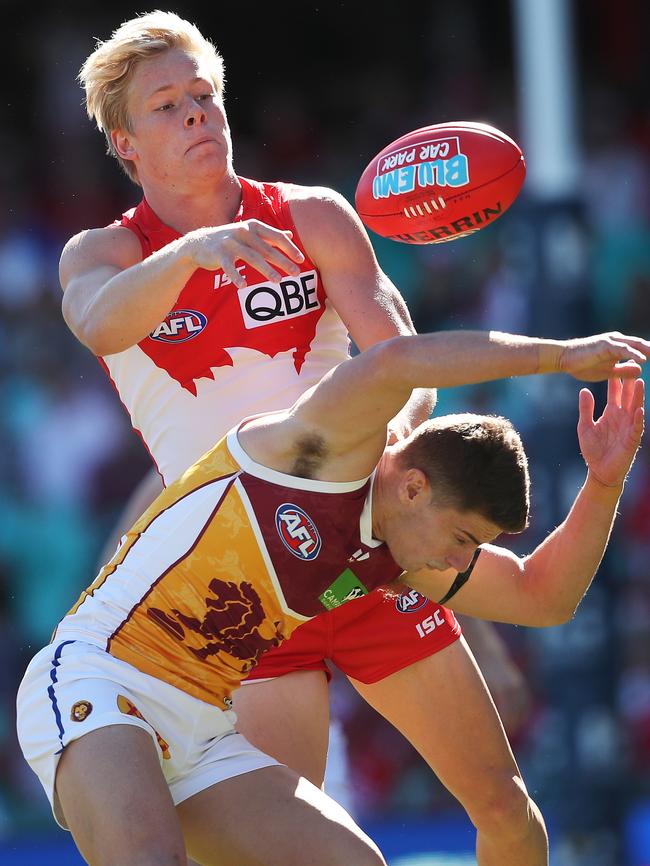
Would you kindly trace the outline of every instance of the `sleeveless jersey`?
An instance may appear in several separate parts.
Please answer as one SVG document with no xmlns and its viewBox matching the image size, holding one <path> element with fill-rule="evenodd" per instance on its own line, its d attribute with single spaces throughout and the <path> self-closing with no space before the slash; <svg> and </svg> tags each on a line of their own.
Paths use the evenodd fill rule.
<svg viewBox="0 0 650 866">
<path fill-rule="evenodd" d="M 261 654 L 287 638 L 296 627 L 325 610 L 334 609 L 399 576 L 402 572 L 385 544 L 372 537 L 371 496 L 372 478 L 349 483 L 315 481 L 291 476 L 257 464 L 243 451 L 234 429 L 160 495 L 124 538 L 118 551 L 58 626 L 54 637 L 92 643 L 144 672 L 215 706 L 229 708 L 231 692 L 256 664 Z"/>
<path fill-rule="evenodd" d="M 197 269 L 186 284 L 169 314 L 149 336 L 127 350 L 99 358 L 166 483 L 170 483 L 245 416 L 288 407 L 335 365 L 347 357 L 349 344 L 346 328 L 329 303 L 318 271 L 308 258 L 292 220 L 287 199 L 289 187 L 284 183 L 268 184 L 240 178 L 243 199 L 234 221 L 256 218 L 276 228 L 293 231 L 293 241 L 305 255 L 300 274 L 271 282 L 245 262 L 239 267 L 247 286 L 238 290 L 222 272 Z M 139 238 L 144 258 L 182 236 L 161 222 L 145 200 L 115 223 L 131 230 Z"/>
</svg>

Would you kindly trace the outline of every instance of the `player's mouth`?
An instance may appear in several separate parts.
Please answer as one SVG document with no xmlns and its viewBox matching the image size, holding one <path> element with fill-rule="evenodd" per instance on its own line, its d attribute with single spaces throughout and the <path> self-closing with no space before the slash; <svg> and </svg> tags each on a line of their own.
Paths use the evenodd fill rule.
<svg viewBox="0 0 650 866">
<path fill-rule="evenodd" d="M 215 138 L 211 136 L 205 136 L 192 144 L 187 148 L 186 153 L 194 149 L 206 144 L 215 144 L 217 143 Z"/>
</svg>

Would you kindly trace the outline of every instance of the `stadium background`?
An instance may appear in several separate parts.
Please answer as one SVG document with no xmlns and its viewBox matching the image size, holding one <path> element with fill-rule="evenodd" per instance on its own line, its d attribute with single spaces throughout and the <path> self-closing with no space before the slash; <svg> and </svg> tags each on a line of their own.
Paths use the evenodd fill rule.
<svg viewBox="0 0 650 866">
<path fill-rule="evenodd" d="M 0 6 L 5 28 L 0 83 L 0 626 L 0 864 L 64 866 L 79 862 L 65 834 L 54 830 L 40 787 L 22 760 L 13 734 L 15 689 L 26 663 L 79 591 L 92 578 L 103 539 L 132 488 L 147 468 L 147 458 L 96 361 L 70 336 L 61 319 L 56 263 L 64 240 L 83 227 L 105 224 L 137 201 L 138 193 L 104 154 L 103 140 L 86 119 L 74 77 L 94 42 L 147 5 L 119 2 L 93 11 L 87 3 L 24 4 L 6 0 Z M 378 148 L 407 130 L 436 121 L 467 119 L 490 121 L 527 145 L 513 11 L 508 1 L 410 4 L 324 1 L 226 4 L 175 3 L 174 10 L 196 22 L 226 57 L 228 110 L 240 175 L 330 185 L 352 198 L 357 177 Z M 553 337 L 614 328 L 650 337 L 650 115 L 648 109 L 648 4 L 641 0 L 569 2 L 569 71 L 573 68 L 575 145 L 570 168 L 576 183 L 564 191 L 527 184 L 518 205 L 489 230 L 452 244 L 413 248 L 374 239 L 381 263 L 406 295 L 419 329 L 489 327 Z M 573 622 L 548 630 L 500 628 L 529 680 L 532 710 L 514 745 L 527 782 L 549 821 L 553 843 L 552 866 L 648 866 L 650 859 L 650 466 L 646 445 L 624 495 L 623 513 L 598 578 Z M 384 844 L 393 864 L 471 864 L 471 833 L 456 806 L 409 747 L 336 679 L 333 700 L 345 733 L 352 776 L 346 795 L 359 817 Z M 462 389 L 442 395 L 441 409 L 493 410 L 511 416 L 521 430 L 532 460 L 533 528 L 512 542 L 521 553 L 530 549 L 554 526 L 577 490 L 583 472 L 575 435 L 578 384 L 553 377 Z M 551 64 L 559 46 L 547 44 Z"/>
</svg>

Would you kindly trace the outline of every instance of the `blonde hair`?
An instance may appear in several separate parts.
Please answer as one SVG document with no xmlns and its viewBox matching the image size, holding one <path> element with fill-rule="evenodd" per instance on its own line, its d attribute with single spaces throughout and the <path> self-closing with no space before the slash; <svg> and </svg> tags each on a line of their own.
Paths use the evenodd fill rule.
<svg viewBox="0 0 650 866">
<path fill-rule="evenodd" d="M 107 138 L 107 152 L 115 157 L 129 178 L 138 184 L 137 173 L 132 163 L 117 154 L 111 140 L 111 131 L 117 129 L 132 130 L 127 108 L 128 89 L 138 63 L 173 48 L 179 48 L 193 55 L 207 58 L 211 66 L 213 82 L 218 93 L 222 96 L 224 87 L 224 62 L 213 44 L 203 36 L 196 26 L 173 13 L 157 10 L 126 21 L 105 41 L 97 40 L 97 46 L 82 65 L 78 78 L 85 90 L 87 114 Z"/>
</svg>

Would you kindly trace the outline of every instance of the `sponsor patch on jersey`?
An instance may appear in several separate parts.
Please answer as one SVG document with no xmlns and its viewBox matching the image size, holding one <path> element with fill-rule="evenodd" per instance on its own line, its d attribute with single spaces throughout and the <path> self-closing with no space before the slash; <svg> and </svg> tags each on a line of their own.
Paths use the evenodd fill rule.
<svg viewBox="0 0 650 866">
<path fill-rule="evenodd" d="M 70 719 L 75 722 L 83 722 L 92 713 L 93 707 L 92 703 L 86 700 L 76 701 L 71 708 Z"/>
<path fill-rule="evenodd" d="M 183 309 L 171 311 L 149 336 L 154 340 L 167 343 L 178 343 L 191 340 L 203 331 L 207 324 L 207 317 L 199 311 Z"/>
<path fill-rule="evenodd" d="M 350 569 L 346 569 L 338 577 L 319 597 L 322 604 L 328 610 L 338 607 L 347 602 L 366 595 L 368 591 L 366 587 Z"/>
<path fill-rule="evenodd" d="M 396 609 L 402 613 L 411 613 L 419 610 L 427 604 L 428 598 L 422 595 L 414 589 L 411 589 L 396 597 L 395 602 Z"/>
<path fill-rule="evenodd" d="M 244 324 L 248 330 L 306 315 L 321 308 L 321 303 L 317 293 L 318 279 L 316 270 L 311 270 L 292 277 L 285 277 L 276 283 L 266 282 L 244 287 L 237 291 Z"/>
<path fill-rule="evenodd" d="M 316 559 L 321 547 L 321 539 L 315 524 L 305 511 L 293 504 L 285 503 L 277 508 L 275 516 L 276 528 L 285 547 L 296 557 L 306 561 Z"/>
</svg>

